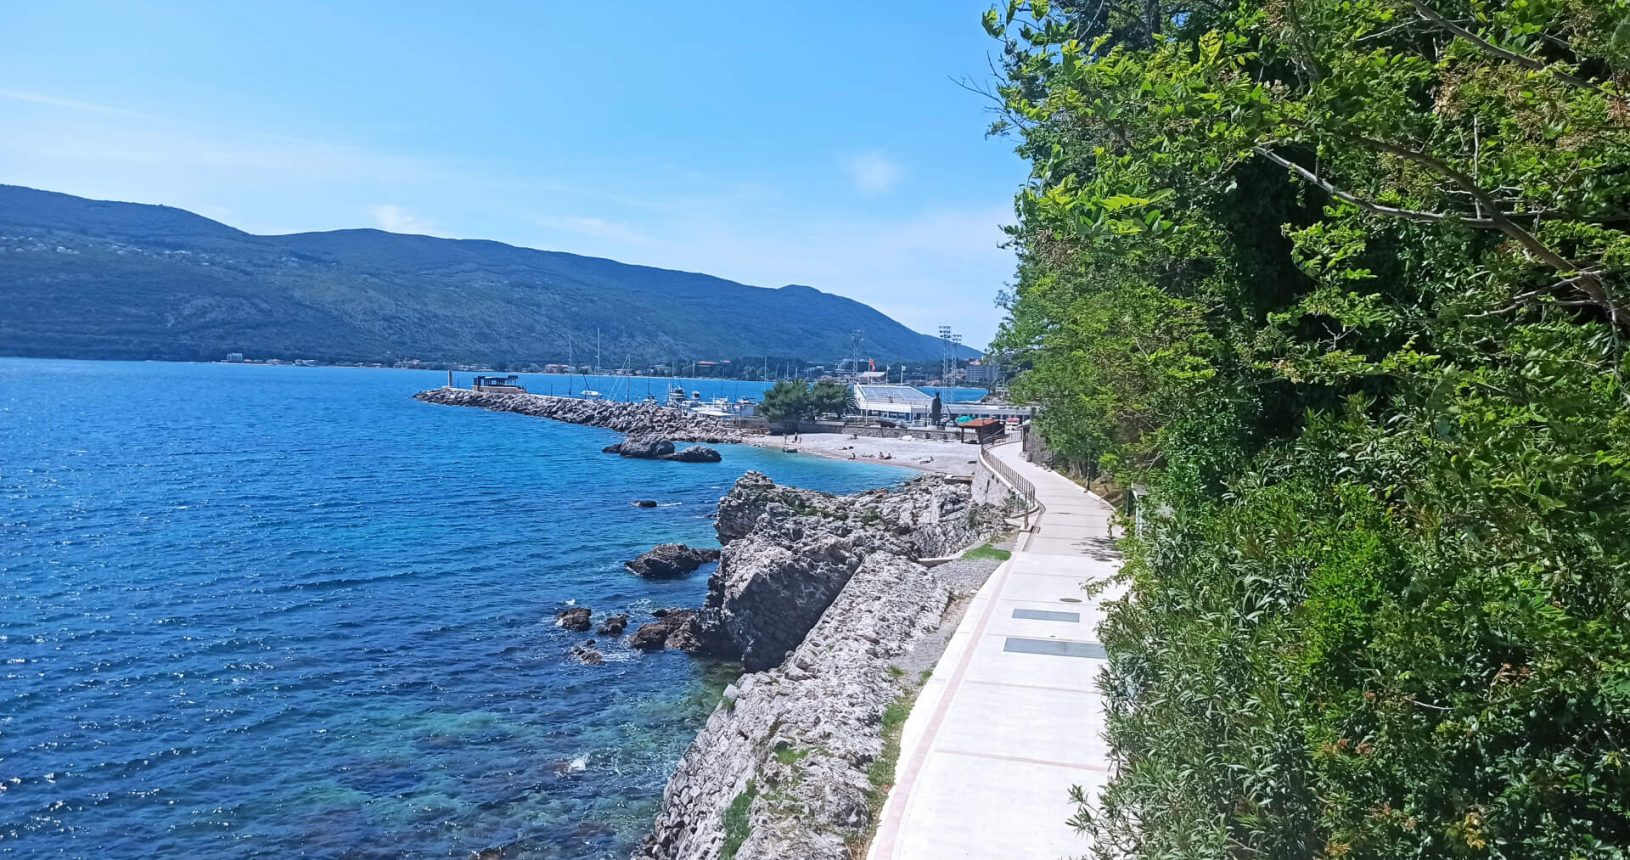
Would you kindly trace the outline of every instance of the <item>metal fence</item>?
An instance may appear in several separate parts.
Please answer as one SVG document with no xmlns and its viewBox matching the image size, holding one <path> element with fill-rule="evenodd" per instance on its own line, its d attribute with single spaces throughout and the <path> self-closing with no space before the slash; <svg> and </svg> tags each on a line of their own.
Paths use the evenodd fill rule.
<svg viewBox="0 0 1630 860">
<path fill-rule="evenodd" d="M 1019 495 L 1025 503 L 1024 528 L 1029 529 L 1032 515 L 1039 515 L 1042 510 L 1033 484 L 995 456 L 991 454 L 991 450 L 999 445 L 1010 444 L 1015 441 L 1010 435 L 981 446 L 980 457 L 981 462 Z"/>
</svg>

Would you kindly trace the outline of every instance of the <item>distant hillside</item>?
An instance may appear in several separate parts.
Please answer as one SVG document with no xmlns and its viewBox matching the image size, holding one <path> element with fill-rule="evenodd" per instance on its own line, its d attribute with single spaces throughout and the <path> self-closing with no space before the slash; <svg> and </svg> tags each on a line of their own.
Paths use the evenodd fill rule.
<svg viewBox="0 0 1630 860">
<path fill-rule="evenodd" d="M 258 237 L 171 207 L 98 201 L 13 186 L 0 187 L 0 354 L 109 359 L 217 359 L 232 351 L 253 357 L 372 362 L 414 358 L 437 362 L 510 364 L 592 359 L 598 329 L 604 365 L 647 364 L 677 359 L 771 355 L 831 362 L 848 354 L 851 331 L 864 330 L 867 354 L 880 361 L 939 359 L 940 340 L 914 332 L 865 304 L 803 286 L 757 288 L 710 276 L 480 241 L 454 240 L 363 230 Z"/>
</svg>

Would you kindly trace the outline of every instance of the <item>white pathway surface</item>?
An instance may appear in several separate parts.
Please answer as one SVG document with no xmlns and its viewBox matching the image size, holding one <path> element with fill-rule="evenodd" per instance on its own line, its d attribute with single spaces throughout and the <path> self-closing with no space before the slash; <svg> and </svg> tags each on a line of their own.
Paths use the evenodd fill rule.
<svg viewBox="0 0 1630 860">
<path fill-rule="evenodd" d="M 1108 554 L 1112 510 L 1108 504 L 1057 474 L 1024 461 L 1017 444 L 994 447 L 991 453 L 1033 483 L 1044 510 L 1033 532 L 1020 535 L 1013 557 L 998 569 L 976 595 L 906 723 L 896 776 L 868 860 L 947 860 L 954 857 L 1047 860 L 1088 855 L 1090 844 L 1065 823 L 1075 810 L 1068 800 L 1071 785 L 1096 793 L 1109 779 L 1103 706 L 1096 682 L 1105 662 L 1096 630 L 1104 615 L 1099 604 L 1115 596 L 1112 589 L 1089 594 L 1082 587 L 1111 577 L 1119 563 Z"/>
</svg>

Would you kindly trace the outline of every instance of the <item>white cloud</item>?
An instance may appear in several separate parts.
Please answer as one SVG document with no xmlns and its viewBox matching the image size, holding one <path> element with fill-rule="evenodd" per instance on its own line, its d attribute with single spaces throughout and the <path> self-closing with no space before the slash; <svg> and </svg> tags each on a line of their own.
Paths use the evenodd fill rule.
<svg viewBox="0 0 1630 860">
<path fill-rule="evenodd" d="M 854 155 L 845 159 L 842 166 L 856 190 L 866 194 L 883 194 L 893 190 L 904 177 L 904 169 L 896 162 L 880 152 L 873 151 Z"/>
<path fill-rule="evenodd" d="M 427 235 L 434 235 L 439 230 L 434 223 L 416 216 L 399 206 L 392 204 L 377 204 L 368 210 L 377 227 L 388 232 Z"/>
<path fill-rule="evenodd" d="M 590 216 L 542 217 L 536 221 L 542 227 L 596 239 L 636 244 L 645 244 L 651 241 L 627 223 Z"/>
<path fill-rule="evenodd" d="M 0 99 L 79 111 L 131 117 L 144 117 L 145 115 L 128 109 L 37 93 L 5 89 L 0 89 Z"/>
</svg>

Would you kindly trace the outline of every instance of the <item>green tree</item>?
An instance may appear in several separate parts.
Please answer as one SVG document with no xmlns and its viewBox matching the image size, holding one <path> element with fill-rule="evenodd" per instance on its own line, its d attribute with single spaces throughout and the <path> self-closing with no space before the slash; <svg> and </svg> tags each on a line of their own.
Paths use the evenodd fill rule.
<svg viewBox="0 0 1630 860">
<path fill-rule="evenodd" d="M 777 382 L 764 393 L 757 411 L 773 425 L 778 426 L 782 433 L 797 433 L 802 420 L 810 416 L 812 410 L 811 389 L 806 382 L 794 380 L 785 380 Z"/>
<path fill-rule="evenodd" d="M 1121 767 L 1101 799 L 1077 817 L 1103 855 L 1174 858 L 1311 857 L 1626 857 L 1630 839 L 1630 433 L 1625 314 L 1630 266 L 1630 2 L 1623 0 L 1287 0 L 1222 5 L 1133 0 L 1030 2 L 988 12 L 985 26 L 1004 42 L 1000 132 L 1012 132 L 1033 173 L 1017 200 L 1019 269 L 999 343 L 1024 369 L 1013 390 L 1042 404 L 1038 427 L 1062 456 L 1150 486 L 1168 516 L 1126 550 L 1130 591 L 1101 628 L 1109 665 L 1110 742 Z"/>
<path fill-rule="evenodd" d="M 815 383 L 810 390 L 811 413 L 817 416 L 826 415 L 840 418 L 854 409 L 855 403 L 851 385 L 831 380 L 822 380 Z"/>
</svg>

